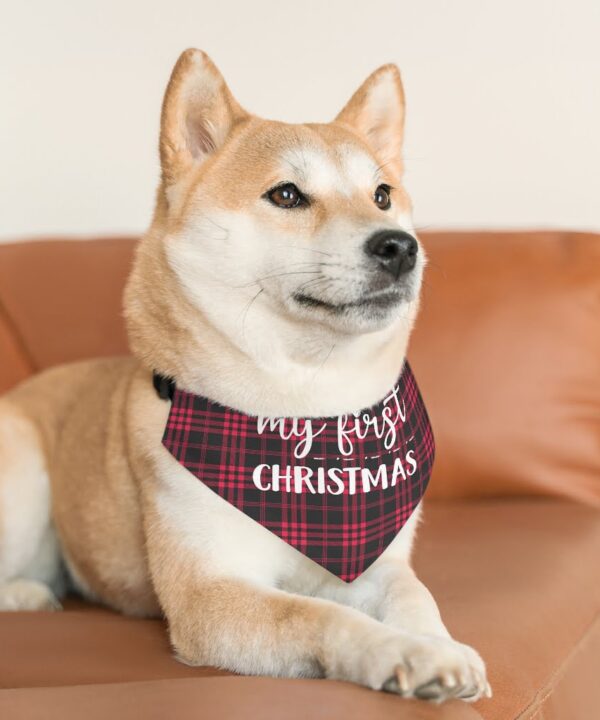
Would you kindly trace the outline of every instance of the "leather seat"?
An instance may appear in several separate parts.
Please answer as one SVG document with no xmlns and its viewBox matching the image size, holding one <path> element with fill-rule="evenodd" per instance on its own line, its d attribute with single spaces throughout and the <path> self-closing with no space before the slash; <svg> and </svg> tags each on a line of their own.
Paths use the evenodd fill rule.
<svg viewBox="0 0 600 720">
<path fill-rule="evenodd" d="M 411 348 L 411 362 L 428 405 L 437 439 L 437 461 L 416 549 L 416 569 L 436 597 L 450 630 L 459 639 L 474 645 L 487 661 L 495 697 L 469 706 L 455 701 L 439 707 L 329 681 L 238 677 L 213 668 L 189 668 L 172 659 L 163 622 L 129 618 L 70 599 L 63 613 L 0 613 L 0 716 L 13 719 L 94 718 L 357 718 L 594 720 L 599 713 L 600 620 L 600 332 L 600 237 L 581 233 L 455 233 L 424 236 L 430 261 L 421 314 Z M 119 297 L 131 258 L 132 239 L 48 241 L 0 246 L 0 389 L 5 389 L 39 369 L 62 361 L 126 351 Z"/>
</svg>

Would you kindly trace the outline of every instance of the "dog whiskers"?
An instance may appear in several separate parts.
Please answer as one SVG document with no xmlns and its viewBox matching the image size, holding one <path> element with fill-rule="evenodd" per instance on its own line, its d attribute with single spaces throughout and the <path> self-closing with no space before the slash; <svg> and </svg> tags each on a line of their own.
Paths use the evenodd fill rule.
<svg viewBox="0 0 600 720">
<path fill-rule="evenodd" d="M 254 303 L 258 298 L 264 291 L 264 288 L 260 287 L 258 291 L 250 300 L 247 304 L 242 312 L 241 323 L 241 328 L 242 336 L 244 339 L 244 343 L 246 340 L 246 323 L 249 311 Z"/>
<path fill-rule="evenodd" d="M 331 356 L 336 346 L 336 343 L 334 343 L 324 358 L 315 371 L 311 379 L 311 383 L 315 382 L 317 376 Z"/>
<path fill-rule="evenodd" d="M 298 285 L 295 290 L 295 295 L 302 292 L 309 287 L 319 287 L 319 284 L 324 282 L 329 284 L 333 282 L 332 278 L 322 277 L 314 278 Z"/>
<path fill-rule="evenodd" d="M 250 287 L 266 280 L 279 278 L 291 275 L 297 275 L 310 274 L 315 275 L 320 274 L 322 268 L 326 267 L 331 268 L 354 270 L 353 266 L 338 263 L 318 262 L 319 263 L 305 261 L 290 264 L 286 267 L 301 267 L 301 270 L 287 270 L 284 272 L 274 272 L 256 279 L 253 281 L 240 285 L 232 285 L 231 288 L 239 288 Z M 277 270 L 276 266 L 273 270 Z"/>
<path fill-rule="evenodd" d="M 250 287 L 254 285 L 260 284 L 262 281 L 286 276 L 291 275 L 310 274 L 312 275 L 317 274 L 321 271 L 316 270 L 314 271 L 303 271 L 292 271 L 274 274 L 261 277 L 251 282 L 240 285 L 232 286 L 229 287 L 236 288 L 245 288 Z"/>
<path fill-rule="evenodd" d="M 382 170 L 389 165 L 392 161 L 393 160 L 388 160 L 377 167 L 374 173 L 374 179 L 376 182 L 379 178 Z"/>
<path fill-rule="evenodd" d="M 285 249 L 291 249 L 314 253 L 324 255 L 330 257 L 336 256 L 332 253 L 331 253 L 313 248 L 309 247 L 302 247 L 294 245 L 282 245 L 280 244 L 275 247 Z"/>
<path fill-rule="evenodd" d="M 229 231 L 224 227 L 218 223 L 206 214 L 201 212 L 200 217 L 203 219 L 209 222 L 219 229 L 225 232 Z"/>
</svg>

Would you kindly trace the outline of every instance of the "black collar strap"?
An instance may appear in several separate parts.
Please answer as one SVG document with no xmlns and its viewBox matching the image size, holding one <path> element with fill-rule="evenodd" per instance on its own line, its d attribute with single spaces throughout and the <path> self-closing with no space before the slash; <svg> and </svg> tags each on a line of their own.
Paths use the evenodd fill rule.
<svg viewBox="0 0 600 720">
<path fill-rule="evenodd" d="M 175 383 L 172 378 L 162 375 L 155 371 L 153 373 L 153 385 L 159 397 L 164 400 L 172 400 L 173 398 L 175 387 Z"/>
</svg>

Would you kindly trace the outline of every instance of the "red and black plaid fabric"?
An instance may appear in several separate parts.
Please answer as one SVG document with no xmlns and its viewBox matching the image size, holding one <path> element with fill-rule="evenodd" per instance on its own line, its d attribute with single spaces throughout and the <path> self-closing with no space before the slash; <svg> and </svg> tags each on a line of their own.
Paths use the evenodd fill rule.
<svg viewBox="0 0 600 720">
<path fill-rule="evenodd" d="M 423 496 L 430 477 L 434 456 L 434 439 L 426 410 L 410 367 L 406 363 L 396 386 L 381 403 L 369 409 L 339 417 L 300 419 L 287 418 L 270 420 L 253 417 L 174 387 L 171 408 L 163 438 L 164 447 L 191 473 L 225 500 L 307 556 L 347 582 L 352 581 L 376 560 L 402 528 Z M 307 432 L 312 435 L 312 442 L 307 442 Z"/>
</svg>

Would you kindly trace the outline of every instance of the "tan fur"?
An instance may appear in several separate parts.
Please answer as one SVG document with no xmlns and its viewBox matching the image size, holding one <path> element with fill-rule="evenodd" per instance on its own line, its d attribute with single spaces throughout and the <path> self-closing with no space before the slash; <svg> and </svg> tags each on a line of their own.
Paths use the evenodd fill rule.
<svg viewBox="0 0 600 720">
<path fill-rule="evenodd" d="M 419 513 L 415 513 L 387 551 L 358 579 L 348 586 L 236 510 L 188 474 L 160 444 L 170 404 L 157 397 L 150 378 L 153 368 L 175 378 L 179 386 L 250 413 L 265 415 L 331 415 L 374 404 L 393 383 L 402 364 L 417 308 L 422 258 L 406 288 L 406 298 L 390 316 L 374 318 L 349 310 L 333 316 L 296 308 L 290 298 L 301 281 L 288 279 L 295 274 L 324 275 L 336 296 L 350 303 L 364 282 L 362 244 L 366 235 L 379 227 L 410 229 L 410 202 L 402 184 L 401 148 L 405 105 L 399 74 L 393 66 L 384 66 L 367 80 L 331 125 L 290 125 L 259 119 L 241 109 L 212 62 L 200 51 L 186 51 L 175 66 L 163 105 L 160 146 L 162 177 L 153 224 L 140 244 L 124 298 L 133 358 L 91 361 L 49 370 L 14 390 L 0 402 L 0 606 L 41 607 L 54 604 L 53 596 L 40 591 L 40 580 L 61 593 L 55 552 L 42 564 L 44 538 L 56 530 L 70 578 L 80 591 L 128 614 L 166 616 L 177 657 L 190 664 L 215 664 L 241 672 L 293 676 L 325 675 L 413 696 L 478 698 L 487 691 L 484 664 L 475 652 L 449 638 L 432 597 L 410 570 L 409 555 Z M 291 213 L 275 208 L 262 197 L 270 187 L 291 177 L 312 192 L 310 208 Z M 373 190 L 378 183 L 392 184 L 393 208 L 385 214 L 373 204 Z M 28 511 L 33 520 L 18 527 L 19 537 L 9 537 L 13 514 Z M 10 549 L 20 545 L 30 554 L 21 562 Z M 281 280 L 278 263 L 292 270 Z M 19 481 L 28 492 L 21 499 L 16 490 Z M 18 498 L 9 507 L 1 498 Z"/>
</svg>

